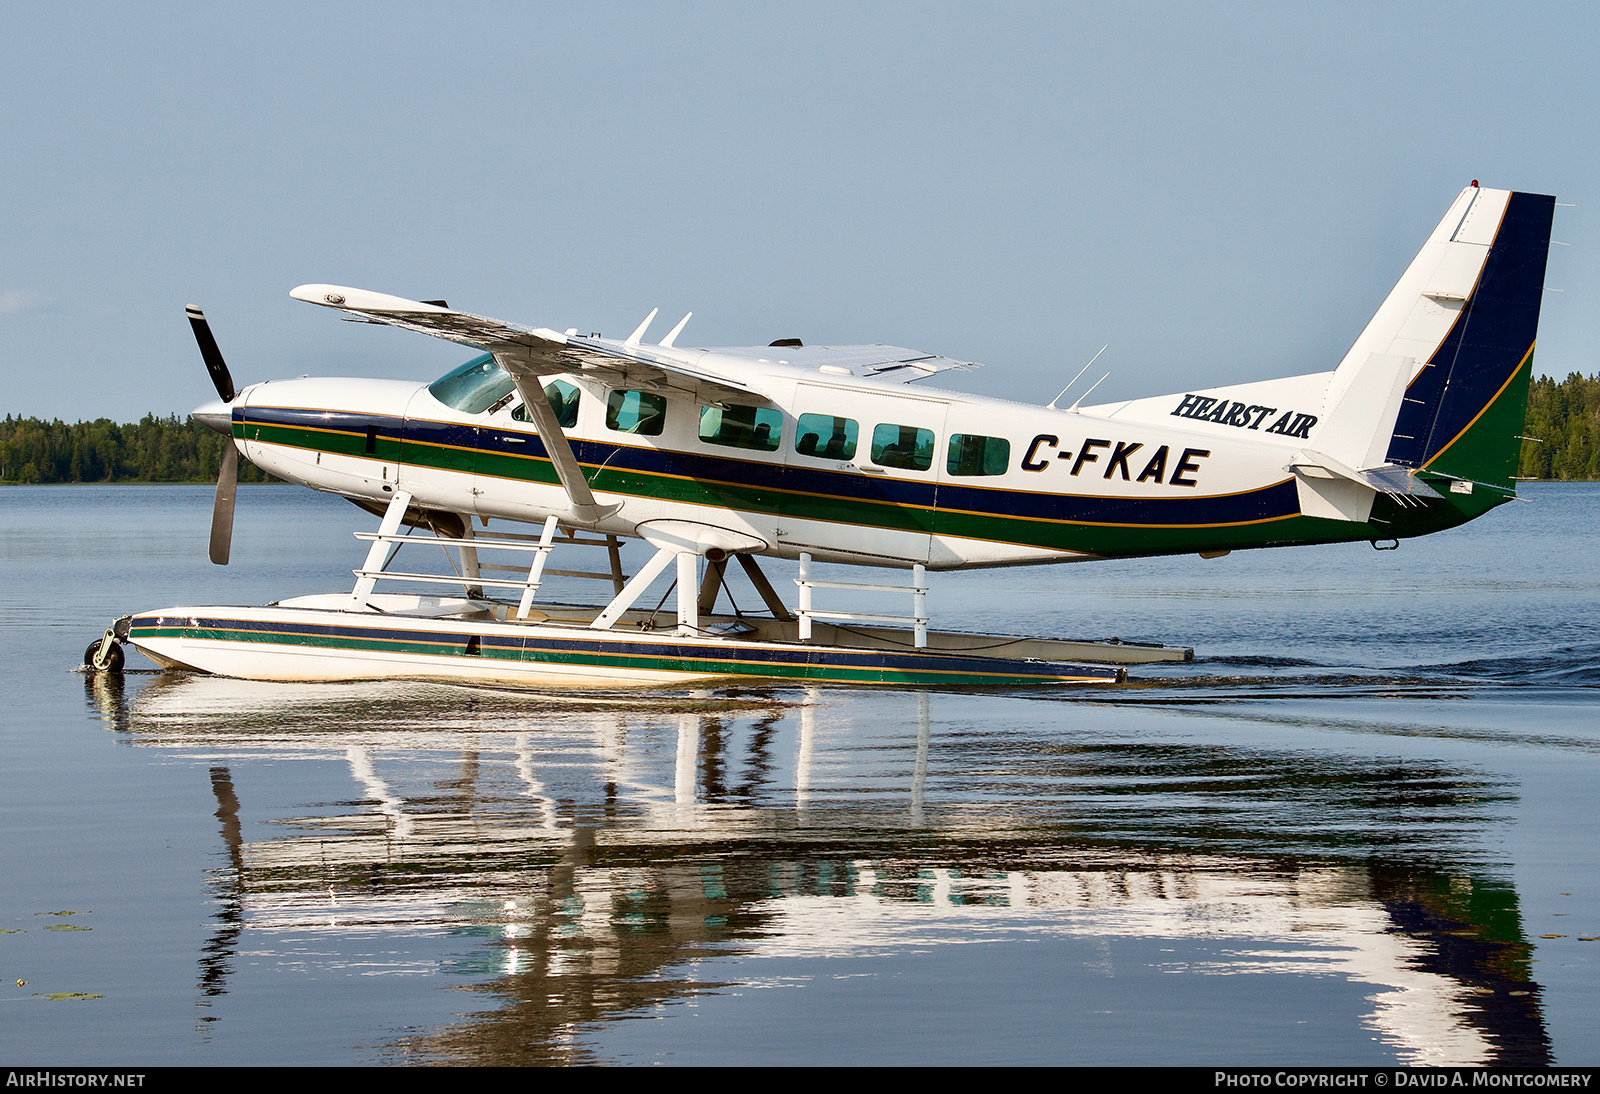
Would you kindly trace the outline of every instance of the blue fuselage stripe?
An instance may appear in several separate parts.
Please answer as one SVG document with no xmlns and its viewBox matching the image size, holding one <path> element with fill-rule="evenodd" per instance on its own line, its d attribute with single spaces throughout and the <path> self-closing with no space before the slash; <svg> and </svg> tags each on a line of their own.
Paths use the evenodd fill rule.
<svg viewBox="0 0 1600 1094">
<path fill-rule="evenodd" d="M 722 483 L 741 488 L 773 491 L 774 503 L 767 511 L 802 517 L 826 502 L 862 503 L 1044 521 L 1106 525 L 1195 526 L 1259 522 L 1299 515 L 1298 493 L 1290 478 L 1258 489 L 1228 495 L 1156 498 L 1110 497 L 969 487 L 948 482 L 920 482 L 840 471 L 573 438 L 573 451 L 591 479 L 599 469 L 649 476 L 668 476 L 711 485 Z M 535 433 L 515 431 L 522 443 L 506 442 L 507 429 L 415 419 L 277 407 L 240 407 L 234 412 L 241 427 L 256 424 L 306 430 L 332 430 L 361 436 L 370 425 L 387 438 L 403 437 L 404 444 L 458 450 L 465 461 L 479 453 L 547 460 L 546 449 Z"/>
</svg>

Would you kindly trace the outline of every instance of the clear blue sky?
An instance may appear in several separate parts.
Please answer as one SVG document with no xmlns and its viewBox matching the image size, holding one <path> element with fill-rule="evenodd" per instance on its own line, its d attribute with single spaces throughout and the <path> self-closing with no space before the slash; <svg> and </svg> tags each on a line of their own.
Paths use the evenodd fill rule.
<svg viewBox="0 0 1600 1094">
<path fill-rule="evenodd" d="M 461 348 L 403 332 L 350 325 L 286 296 L 292 285 L 323 280 L 430 299 L 517 322 L 622 335 L 659 305 L 658 336 L 687 309 L 696 313 L 679 344 L 890 342 L 987 363 L 953 387 L 1044 403 L 1104 342 L 1110 377 L 1095 400 L 1325 369 L 1337 361 L 1461 186 L 1469 181 L 1558 195 L 1558 215 L 1544 312 L 1537 371 L 1594 373 L 1600 326 L 1599 6 L 1591 4 L 815 4 L 7 5 L 1 34 L 0 413 L 79 419 L 187 411 L 212 395 L 182 313 L 186 302 L 205 306 L 238 382 L 308 373 L 430 379 L 464 357 Z"/>
</svg>

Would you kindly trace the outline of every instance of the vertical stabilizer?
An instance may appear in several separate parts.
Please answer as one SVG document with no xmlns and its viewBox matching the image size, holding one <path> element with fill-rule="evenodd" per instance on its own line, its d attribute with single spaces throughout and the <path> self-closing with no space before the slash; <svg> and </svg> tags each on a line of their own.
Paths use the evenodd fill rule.
<svg viewBox="0 0 1600 1094">
<path fill-rule="evenodd" d="M 1510 487 L 1518 454 L 1554 204 L 1552 197 L 1473 187 L 1464 189 L 1331 378 L 1323 402 L 1323 421 L 1314 439 L 1317 450 L 1356 470 L 1395 466 Z"/>
</svg>

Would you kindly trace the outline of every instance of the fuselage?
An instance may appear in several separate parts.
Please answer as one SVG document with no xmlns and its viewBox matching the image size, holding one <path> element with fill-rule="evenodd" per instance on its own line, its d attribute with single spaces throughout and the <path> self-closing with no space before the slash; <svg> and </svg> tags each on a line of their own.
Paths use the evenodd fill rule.
<svg viewBox="0 0 1600 1094">
<path fill-rule="evenodd" d="M 805 350 L 772 348 L 756 368 L 758 397 L 743 403 L 703 399 L 683 388 L 621 389 L 577 373 L 546 378 L 546 392 L 598 501 L 622 504 L 596 530 L 630 536 L 652 522 L 679 521 L 727 531 L 737 548 L 759 554 L 892 566 L 921 563 L 935 569 L 1015 565 L 1341 541 L 1397 539 L 1458 525 L 1506 499 L 1483 492 L 1397 503 L 1369 491 L 1354 507 L 1290 466 L 1316 437 L 1318 405 L 1329 374 L 1075 410 L 1058 410 L 856 376 L 839 367 L 807 367 Z M 515 387 L 485 354 L 431 385 L 363 379 L 301 379 L 252 385 L 232 405 L 232 434 L 243 455 L 268 472 L 294 482 L 381 506 L 402 489 L 418 508 L 529 523 L 568 512 L 569 501 Z M 718 350 L 684 350 L 685 358 L 714 364 Z M 747 371 L 752 351 L 738 350 Z"/>
</svg>

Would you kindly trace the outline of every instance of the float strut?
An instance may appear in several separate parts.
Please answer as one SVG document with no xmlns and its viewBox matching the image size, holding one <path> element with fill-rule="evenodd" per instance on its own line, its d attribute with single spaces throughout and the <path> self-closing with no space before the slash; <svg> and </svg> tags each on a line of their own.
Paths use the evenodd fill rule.
<svg viewBox="0 0 1600 1094">
<path fill-rule="evenodd" d="M 752 555 L 741 553 L 736 556 L 747 576 L 776 620 L 788 622 L 795 618 L 789 611 L 770 583 Z"/>
<path fill-rule="evenodd" d="M 673 546 L 659 548 L 656 553 L 633 577 L 590 625 L 591 629 L 608 630 L 625 613 L 663 570 L 673 561 L 677 551 Z"/>
<path fill-rule="evenodd" d="M 716 559 L 709 559 L 705 575 L 700 586 L 698 602 L 698 610 L 701 615 L 709 615 L 714 612 L 715 604 L 721 589 L 727 565 L 727 555 Z"/>
<path fill-rule="evenodd" d="M 393 550 L 397 549 L 397 545 L 386 541 L 382 538 L 396 535 L 401 525 L 411 498 L 409 493 L 397 491 L 386 510 L 379 529 L 378 538 L 373 541 L 362 569 L 367 574 L 359 577 L 352 592 L 350 611 L 369 611 L 368 599 L 372 593 L 377 580 L 376 574 L 387 565 Z"/>
<path fill-rule="evenodd" d="M 679 633 L 692 634 L 699 632 L 698 578 L 697 569 L 698 555 L 692 552 L 682 551 L 677 554 L 677 573 L 676 598 Z"/>
</svg>

